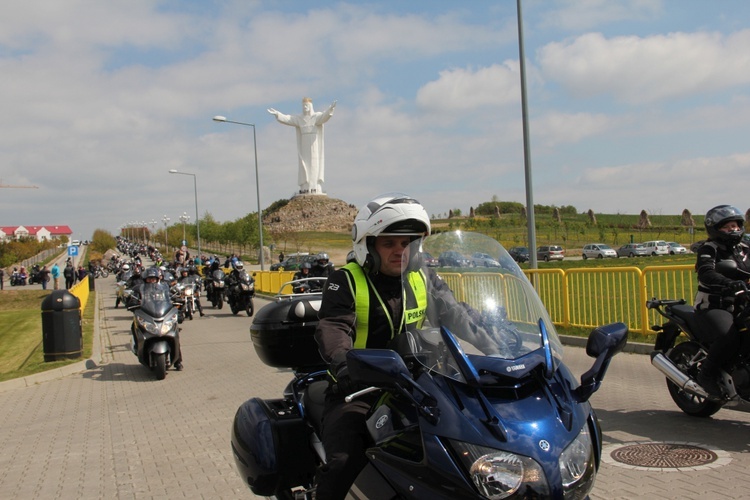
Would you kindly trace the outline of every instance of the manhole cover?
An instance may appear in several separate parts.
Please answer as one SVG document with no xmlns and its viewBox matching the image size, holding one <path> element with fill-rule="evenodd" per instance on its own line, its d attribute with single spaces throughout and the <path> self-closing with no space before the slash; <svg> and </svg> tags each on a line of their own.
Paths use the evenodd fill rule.
<svg viewBox="0 0 750 500">
<path fill-rule="evenodd" d="M 718 467 L 727 464 L 731 459 L 726 452 L 696 443 L 662 442 L 637 442 L 635 443 L 623 443 L 616 445 L 610 445 L 603 449 L 603 460 L 611 464 L 624 467 L 647 470 L 659 469 L 664 471 L 673 470 L 693 470 Z"/>
</svg>

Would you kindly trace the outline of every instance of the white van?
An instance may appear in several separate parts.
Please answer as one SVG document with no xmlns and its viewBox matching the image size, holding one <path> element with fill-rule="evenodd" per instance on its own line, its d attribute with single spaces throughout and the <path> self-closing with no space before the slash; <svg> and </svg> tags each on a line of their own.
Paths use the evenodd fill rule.
<svg viewBox="0 0 750 500">
<path fill-rule="evenodd" d="M 651 241 L 644 242 L 644 245 L 648 251 L 648 255 L 654 256 L 659 255 L 669 255 L 669 246 L 666 241 L 662 240 L 655 240 Z"/>
</svg>

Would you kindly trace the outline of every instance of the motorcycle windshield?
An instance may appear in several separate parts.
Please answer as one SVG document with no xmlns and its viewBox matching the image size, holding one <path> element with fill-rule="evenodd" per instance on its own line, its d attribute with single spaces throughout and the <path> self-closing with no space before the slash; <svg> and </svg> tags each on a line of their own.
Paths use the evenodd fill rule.
<svg viewBox="0 0 750 500">
<path fill-rule="evenodd" d="M 172 303 L 170 299 L 170 290 L 167 284 L 161 283 L 148 283 L 143 286 L 143 291 L 141 299 L 141 309 L 146 313 L 155 318 L 160 318 L 167 314 L 172 307 Z"/>
<path fill-rule="evenodd" d="M 405 302 L 404 317 L 406 333 L 399 336 L 397 350 L 406 351 L 431 371 L 464 383 L 480 384 L 494 376 L 521 378 L 541 365 L 548 376 L 556 370 L 562 360 L 562 345 L 546 310 L 530 282 L 500 243 L 484 234 L 457 231 L 436 234 L 425 239 L 419 249 L 420 240 L 414 241 L 402 257 L 403 281 Z M 438 267 L 426 267 L 421 258 L 423 251 L 435 256 L 452 256 L 441 260 Z"/>
<path fill-rule="evenodd" d="M 239 277 L 239 278 L 241 282 L 249 284 L 253 279 L 249 274 L 247 271 L 244 270 L 240 272 Z"/>
<path fill-rule="evenodd" d="M 219 269 L 213 271 L 212 276 L 214 280 L 219 281 L 223 280 L 225 279 L 225 275 L 224 271 L 223 271 Z"/>
</svg>

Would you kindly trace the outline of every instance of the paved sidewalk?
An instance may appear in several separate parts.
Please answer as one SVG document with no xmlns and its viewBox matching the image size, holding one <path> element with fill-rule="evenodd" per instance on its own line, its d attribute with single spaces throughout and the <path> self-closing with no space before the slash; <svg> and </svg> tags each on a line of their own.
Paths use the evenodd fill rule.
<svg viewBox="0 0 750 500">
<path fill-rule="evenodd" d="M 169 371 L 166 379 L 158 382 L 128 349 L 131 314 L 122 308 L 114 309 L 114 278 L 97 280 L 97 322 L 102 343 L 98 355 L 59 371 L 0 384 L 0 498 L 97 498 L 254 498 L 237 474 L 229 445 L 230 425 L 237 407 L 250 396 L 276 398 L 291 377 L 289 372 L 270 368 L 260 363 L 254 351 L 248 330 L 252 318 L 206 307 L 207 316 L 183 323 L 182 339 L 186 370 L 179 372 Z M 716 451 L 720 459 L 706 466 L 676 469 L 631 468 L 605 457 L 591 499 L 669 498 L 680 499 L 747 498 L 750 484 L 747 472 L 750 467 L 750 414 L 725 408 L 708 420 L 688 417 L 678 410 L 669 397 L 663 377 L 650 365 L 648 356 L 622 353 L 613 360 L 601 389 L 591 399 L 600 419 L 607 453 L 628 443 L 692 443 Z M 593 363 L 581 348 L 566 347 L 566 363 L 578 377 Z M 266 302 L 258 298 L 256 309 Z"/>
</svg>

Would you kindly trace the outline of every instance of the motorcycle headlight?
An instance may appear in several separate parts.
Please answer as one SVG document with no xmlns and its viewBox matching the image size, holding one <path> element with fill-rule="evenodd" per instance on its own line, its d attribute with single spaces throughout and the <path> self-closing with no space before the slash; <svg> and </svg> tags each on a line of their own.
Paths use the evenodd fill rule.
<svg viewBox="0 0 750 500">
<path fill-rule="evenodd" d="M 559 466 L 564 490 L 565 498 L 576 499 L 586 498 L 593 486 L 595 476 L 594 465 L 594 451 L 587 424 L 584 426 L 576 437 L 563 451 L 559 459 Z"/>
<path fill-rule="evenodd" d="M 176 313 L 165 319 L 161 326 L 160 335 L 164 335 L 170 333 L 175 327 L 178 321 L 178 317 L 177 313 Z"/>
<path fill-rule="evenodd" d="M 222 279 L 221 281 L 217 281 L 215 284 L 215 287 L 219 288 L 223 288 L 224 286 L 224 282 Z"/>
<path fill-rule="evenodd" d="M 498 500 L 506 498 L 521 490 L 526 494 L 537 495 L 543 498 L 549 497 L 549 490 L 546 478 L 540 465 L 531 458 L 501 450 L 450 440 L 450 444 L 457 454 L 468 473 L 470 479 L 482 496 L 491 500 Z"/>
<path fill-rule="evenodd" d="M 159 335 L 159 328 L 155 322 L 145 318 L 141 316 L 135 316 L 138 323 L 140 327 L 149 333 L 153 335 Z"/>
<path fill-rule="evenodd" d="M 244 284 L 241 284 L 241 286 L 242 290 L 247 291 L 250 289 L 250 286 L 246 284 L 242 283 Z"/>
<path fill-rule="evenodd" d="M 193 289 L 191 288 L 186 288 L 184 291 L 185 295 L 188 296 L 192 296 L 193 294 Z"/>
</svg>

